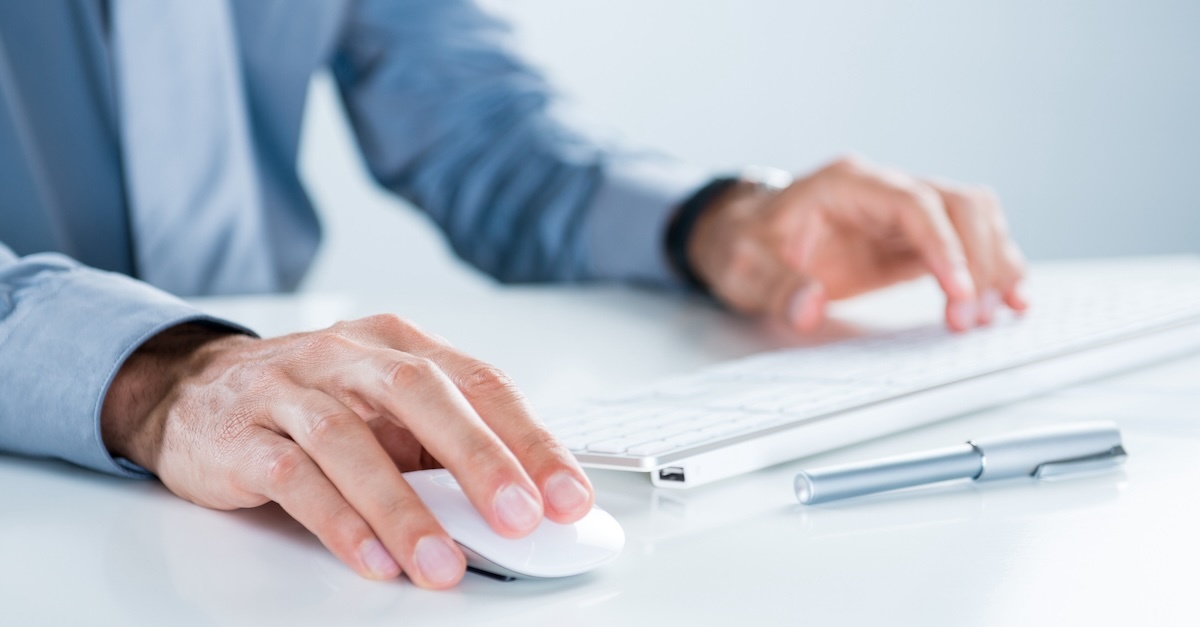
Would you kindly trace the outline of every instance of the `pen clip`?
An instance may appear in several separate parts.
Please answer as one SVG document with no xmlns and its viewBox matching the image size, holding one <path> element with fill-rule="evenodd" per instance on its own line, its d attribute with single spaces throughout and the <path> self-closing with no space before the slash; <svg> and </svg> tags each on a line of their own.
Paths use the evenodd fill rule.
<svg viewBox="0 0 1200 627">
<path fill-rule="evenodd" d="M 1095 454 L 1080 457 L 1047 462 L 1040 464 L 1035 468 L 1032 476 L 1039 479 L 1058 476 L 1066 474 L 1109 468 L 1123 463 L 1128 456 L 1122 445 L 1117 445 L 1108 450 Z"/>
</svg>

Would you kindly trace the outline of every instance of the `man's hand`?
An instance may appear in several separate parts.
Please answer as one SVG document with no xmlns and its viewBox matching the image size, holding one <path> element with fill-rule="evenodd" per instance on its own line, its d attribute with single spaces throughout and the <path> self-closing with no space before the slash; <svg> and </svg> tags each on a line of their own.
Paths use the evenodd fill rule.
<svg viewBox="0 0 1200 627">
<path fill-rule="evenodd" d="M 1019 287 L 1024 273 L 1023 257 L 1009 236 L 1000 203 L 988 189 L 922 180 L 852 158 L 839 160 L 775 193 L 749 184 L 725 192 L 700 218 L 688 243 L 688 256 L 695 273 L 708 284 L 715 295 L 739 311 L 774 316 L 801 330 L 811 330 L 821 322 L 827 301 L 855 295 L 932 272 L 947 297 L 946 324 L 959 331 L 989 322 L 1001 303 L 1017 311 L 1028 307 Z"/>
<path fill-rule="evenodd" d="M 576 521 L 588 512 L 594 499 L 591 486 L 572 456 L 533 417 L 528 404 L 505 375 L 396 317 L 385 315 L 339 324 L 325 330 L 266 340 L 218 333 L 196 325 L 180 326 L 149 341 L 124 364 L 106 398 L 102 413 L 103 437 L 110 451 L 150 469 L 175 493 L 200 505 L 220 509 L 255 507 L 273 500 L 317 536 L 334 554 L 365 577 L 393 578 L 403 571 L 418 585 L 431 588 L 453 587 L 464 575 L 465 557 L 402 478 L 401 472 L 445 465 L 455 476 L 475 507 L 499 534 L 515 538 L 531 532 L 544 516 L 561 523 Z"/>
</svg>

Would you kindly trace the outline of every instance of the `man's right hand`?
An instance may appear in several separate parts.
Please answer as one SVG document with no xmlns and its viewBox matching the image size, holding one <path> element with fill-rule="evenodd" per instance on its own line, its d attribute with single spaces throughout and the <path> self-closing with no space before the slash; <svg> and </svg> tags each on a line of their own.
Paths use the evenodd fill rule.
<svg viewBox="0 0 1200 627">
<path fill-rule="evenodd" d="M 534 418 L 528 404 L 507 376 L 395 316 L 384 315 L 338 324 L 324 330 L 264 340 L 215 332 L 197 325 L 185 325 L 160 334 L 135 352 L 123 365 L 105 399 L 101 419 L 104 440 L 112 455 L 125 457 L 155 473 L 172 492 L 197 504 L 218 509 L 252 508 L 274 500 L 312 532 L 340 559 L 367 578 L 393 578 L 403 571 L 419 586 L 446 589 L 462 578 L 466 559 L 401 476 L 404 471 L 444 466 L 456 477 L 474 506 L 499 534 L 514 538 L 530 533 L 544 516 L 561 523 L 575 522 L 588 512 L 594 499 L 589 481 L 568 451 Z"/>
</svg>

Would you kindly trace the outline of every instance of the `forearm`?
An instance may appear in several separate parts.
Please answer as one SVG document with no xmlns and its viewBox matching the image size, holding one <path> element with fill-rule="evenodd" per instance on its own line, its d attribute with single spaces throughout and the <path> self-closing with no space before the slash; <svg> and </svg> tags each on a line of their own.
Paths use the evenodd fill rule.
<svg viewBox="0 0 1200 627">
<path fill-rule="evenodd" d="M 101 407 L 110 384 L 127 358 L 141 345 L 165 330 L 187 322 L 205 321 L 237 328 L 207 316 L 172 296 L 129 278 L 88 268 L 60 255 L 34 255 L 19 259 L 0 245 L 0 451 L 62 459 L 100 471 L 132 476 L 145 473 L 131 464 L 114 459 L 104 445 L 101 432 Z"/>
<path fill-rule="evenodd" d="M 540 75 L 524 64 L 507 43 L 507 27 L 465 0 L 451 0 L 435 3 L 400 3 L 368 0 L 359 4 L 349 19 L 333 65 L 351 120 L 373 175 L 385 186 L 414 202 L 440 224 L 458 255 L 503 281 L 615 279 L 669 284 L 675 280 L 662 255 L 662 236 L 674 206 L 705 183 L 706 174 L 663 157 L 602 146 L 561 125 L 551 114 L 552 94 Z"/>
</svg>

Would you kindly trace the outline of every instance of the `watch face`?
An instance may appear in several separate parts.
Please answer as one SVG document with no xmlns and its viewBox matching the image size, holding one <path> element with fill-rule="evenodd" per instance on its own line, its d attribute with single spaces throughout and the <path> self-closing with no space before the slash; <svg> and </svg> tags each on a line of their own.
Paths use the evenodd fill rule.
<svg viewBox="0 0 1200 627">
<path fill-rule="evenodd" d="M 764 188 L 775 190 L 781 190 L 787 187 L 793 182 L 794 178 L 790 173 L 784 170 L 768 166 L 760 166 L 752 165 L 744 168 L 741 173 L 740 178 L 746 181 L 752 182 Z"/>
</svg>

